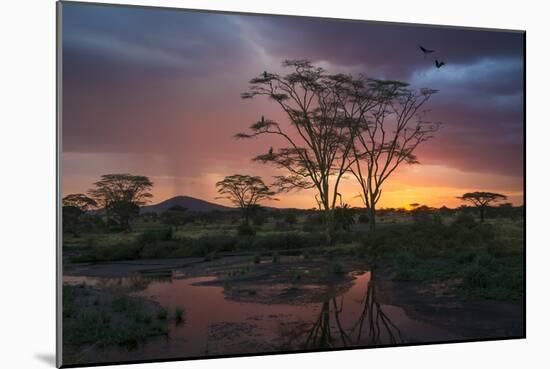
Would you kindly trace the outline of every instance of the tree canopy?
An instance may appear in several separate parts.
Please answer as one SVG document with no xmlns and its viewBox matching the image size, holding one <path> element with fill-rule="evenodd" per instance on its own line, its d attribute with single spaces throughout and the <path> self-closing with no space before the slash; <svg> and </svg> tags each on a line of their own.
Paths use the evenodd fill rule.
<svg viewBox="0 0 550 369">
<path fill-rule="evenodd" d="M 306 60 L 284 60 L 283 67 L 291 71 L 286 75 L 264 72 L 249 81 L 249 90 L 241 95 L 244 99 L 264 96 L 275 102 L 290 120 L 287 124 L 262 117 L 259 121 L 251 125 L 248 132 L 240 133 L 235 136 L 243 139 L 269 135 L 278 136 L 285 144 L 276 150 L 272 146 L 266 153 L 254 157 L 255 161 L 272 164 L 286 173 L 277 177 L 274 184 L 282 191 L 298 189 L 315 189 L 319 208 L 331 217 L 336 206 L 339 184 L 346 173 L 352 173 L 361 187 L 363 200 L 372 217 L 371 227 L 374 227 L 375 206 L 381 197 L 383 184 L 402 163 L 414 164 L 419 162 L 414 152 L 419 145 L 433 137 L 441 124 L 424 120 L 426 112 L 420 109 L 437 91 L 429 88 L 413 89 L 405 82 L 373 79 L 360 75 L 356 77 L 346 74 L 330 74 Z"/>
<path fill-rule="evenodd" d="M 248 224 L 250 212 L 253 209 L 261 202 L 267 200 L 278 200 L 274 197 L 276 193 L 269 188 L 259 176 L 254 176 L 238 174 L 233 174 L 235 175 L 227 176 L 222 180 L 216 183 L 217 190 L 220 195 L 218 198 L 227 199 L 242 210 L 245 223 Z"/>
<path fill-rule="evenodd" d="M 338 186 L 341 178 L 348 169 L 347 156 L 351 149 L 351 142 L 347 128 L 346 118 L 339 108 L 340 104 L 339 100 L 346 97 L 337 95 L 341 76 L 327 74 L 324 69 L 313 66 L 308 60 L 285 60 L 282 66 L 291 70 L 285 75 L 265 72 L 250 81 L 249 91 L 242 94 L 242 98 L 247 99 L 259 96 L 264 96 L 276 102 L 289 119 L 290 126 L 262 117 L 259 121 L 251 125 L 249 132 L 236 134 L 236 138 L 249 138 L 270 135 L 280 137 L 286 145 L 276 150 L 270 148 L 268 152 L 254 157 L 255 161 L 272 164 L 276 167 L 284 170 L 286 174 L 277 176 L 274 185 L 281 191 L 315 188 L 325 210 L 333 209 L 336 203 Z M 332 176 L 336 182 L 331 183 Z"/>
<path fill-rule="evenodd" d="M 469 202 L 475 206 L 480 210 L 480 221 L 483 222 L 485 217 L 485 208 L 492 203 L 505 200 L 507 199 L 507 196 L 498 193 L 488 192 L 468 192 L 457 198 L 463 201 Z"/>
<path fill-rule="evenodd" d="M 72 207 L 77 209 L 84 213 L 97 207 L 97 202 L 93 199 L 81 193 L 74 194 L 70 194 L 63 197 L 62 202 L 62 207 Z"/>
<path fill-rule="evenodd" d="M 147 203 L 152 196 L 151 191 L 153 184 L 148 177 L 128 174 L 107 174 L 101 176 L 100 181 L 94 183 L 95 188 L 91 189 L 88 193 L 94 198 L 96 202 L 106 210 L 108 215 L 114 217 L 123 228 L 130 228 L 129 220 L 139 214 L 139 208 Z"/>
</svg>

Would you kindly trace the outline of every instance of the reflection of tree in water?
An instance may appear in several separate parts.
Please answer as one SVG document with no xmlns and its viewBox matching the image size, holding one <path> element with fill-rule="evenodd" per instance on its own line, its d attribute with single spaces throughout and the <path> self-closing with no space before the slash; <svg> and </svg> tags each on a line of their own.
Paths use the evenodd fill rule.
<svg viewBox="0 0 550 369">
<path fill-rule="evenodd" d="M 404 342 L 401 332 L 397 326 L 385 312 L 376 297 L 376 285 L 371 279 L 368 283 L 366 294 L 361 302 L 361 312 L 356 322 L 346 329 L 342 324 L 341 317 L 344 310 L 344 296 L 334 297 L 322 304 L 320 314 L 314 323 L 304 323 L 295 325 L 291 331 L 287 331 L 284 335 L 287 341 L 286 346 L 290 347 L 293 342 L 303 342 L 300 346 L 305 349 L 330 348 L 336 346 L 368 345 L 385 344 L 396 344 Z"/>
</svg>

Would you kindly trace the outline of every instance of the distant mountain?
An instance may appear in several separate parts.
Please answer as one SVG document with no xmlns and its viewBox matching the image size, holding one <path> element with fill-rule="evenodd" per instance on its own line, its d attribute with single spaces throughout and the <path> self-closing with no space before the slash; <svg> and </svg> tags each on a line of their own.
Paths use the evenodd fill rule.
<svg viewBox="0 0 550 369">
<path fill-rule="evenodd" d="M 228 207 L 187 196 L 177 196 L 164 201 L 157 204 L 145 206 L 141 208 L 141 213 L 146 213 L 155 212 L 159 214 L 165 211 L 171 207 L 177 205 L 185 208 L 190 211 L 201 212 L 205 212 L 217 210 L 220 211 L 228 211 L 235 210 L 234 208 Z"/>
</svg>

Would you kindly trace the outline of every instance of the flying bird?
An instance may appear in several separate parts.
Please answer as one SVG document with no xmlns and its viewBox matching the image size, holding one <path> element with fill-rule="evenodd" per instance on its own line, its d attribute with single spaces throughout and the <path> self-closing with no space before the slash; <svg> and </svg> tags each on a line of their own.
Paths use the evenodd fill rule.
<svg viewBox="0 0 550 369">
<path fill-rule="evenodd" d="M 435 65 L 437 68 L 438 69 L 439 69 L 446 64 L 445 63 L 445 62 L 437 60 L 435 60 Z"/>
<path fill-rule="evenodd" d="M 428 55 L 436 51 L 434 50 L 426 49 L 426 48 L 420 45 L 419 44 L 419 49 L 423 52 L 424 56 Z"/>
</svg>

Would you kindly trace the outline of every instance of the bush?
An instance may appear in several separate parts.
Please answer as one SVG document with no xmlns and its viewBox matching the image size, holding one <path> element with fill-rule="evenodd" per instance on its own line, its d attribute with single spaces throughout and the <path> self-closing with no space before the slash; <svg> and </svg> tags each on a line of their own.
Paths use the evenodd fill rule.
<svg viewBox="0 0 550 369">
<path fill-rule="evenodd" d="M 466 272 L 464 279 L 464 287 L 469 290 L 483 289 L 488 287 L 489 283 L 489 274 L 485 268 L 478 266 L 470 267 Z"/>
<path fill-rule="evenodd" d="M 157 241 L 167 241 L 172 240 L 173 235 L 172 228 L 163 228 L 159 229 L 148 230 L 144 232 L 138 237 L 137 242 L 138 243 L 143 245 Z"/>
<path fill-rule="evenodd" d="M 161 308 L 157 313 L 157 318 L 160 320 L 166 320 L 168 315 L 168 311 L 164 308 Z"/>
<path fill-rule="evenodd" d="M 238 226 L 237 231 L 239 236 L 254 236 L 256 233 L 253 227 L 248 224 L 244 223 L 242 223 L 242 224 Z"/>
<path fill-rule="evenodd" d="M 370 219 L 368 214 L 364 211 L 360 213 L 358 219 L 358 223 L 367 224 L 368 224 Z"/>
<path fill-rule="evenodd" d="M 295 225 L 297 222 L 297 218 L 296 214 L 292 213 L 287 213 L 284 218 L 284 222 L 288 224 L 289 225 Z"/>
<path fill-rule="evenodd" d="M 458 214 L 458 215 L 452 224 L 455 226 L 463 227 L 467 228 L 471 228 L 475 227 L 478 223 L 474 218 L 473 216 L 467 213 L 462 212 Z"/>
<path fill-rule="evenodd" d="M 140 253 L 141 258 L 147 259 L 162 258 L 170 258 L 180 250 L 185 244 L 183 240 L 173 241 L 158 241 L 153 243 L 149 243 L 144 246 Z"/>
<path fill-rule="evenodd" d="M 324 218 L 323 215 L 318 212 L 314 212 L 316 213 L 312 213 L 308 214 L 303 224 L 302 229 L 306 232 L 312 232 L 321 228 L 324 222 Z"/>
<path fill-rule="evenodd" d="M 260 213 L 259 214 L 255 214 L 252 218 L 252 222 L 255 226 L 260 227 L 265 223 L 267 219 L 265 215 L 266 214 Z"/>
<path fill-rule="evenodd" d="M 344 268 L 342 264 L 340 263 L 335 263 L 331 264 L 331 269 L 332 273 L 336 274 L 340 274 L 344 273 Z"/>
<path fill-rule="evenodd" d="M 258 236 L 254 239 L 253 248 L 261 250 L 286 250 L 306 248 L 319 246 L 322 242 L 323 238 L 321 234 L 314 233 L 288 232 L 275 233 Z"/>
<path fill-rule="evenodd" d="M 185 310 L 181 308 L 177 307 L 175 311 L 175 315 L 176 321 L 177 324 L 181 323 L 185 321 Z"/>
<path fill-rule="evenodd" d="M 335 231 L 333 235 L 333 239 L 335 243 L 339 243 L 348 244 L 353 242 L 357 240 L 357 236 L 355 233 L 348 231 Z"/>
</svg>

